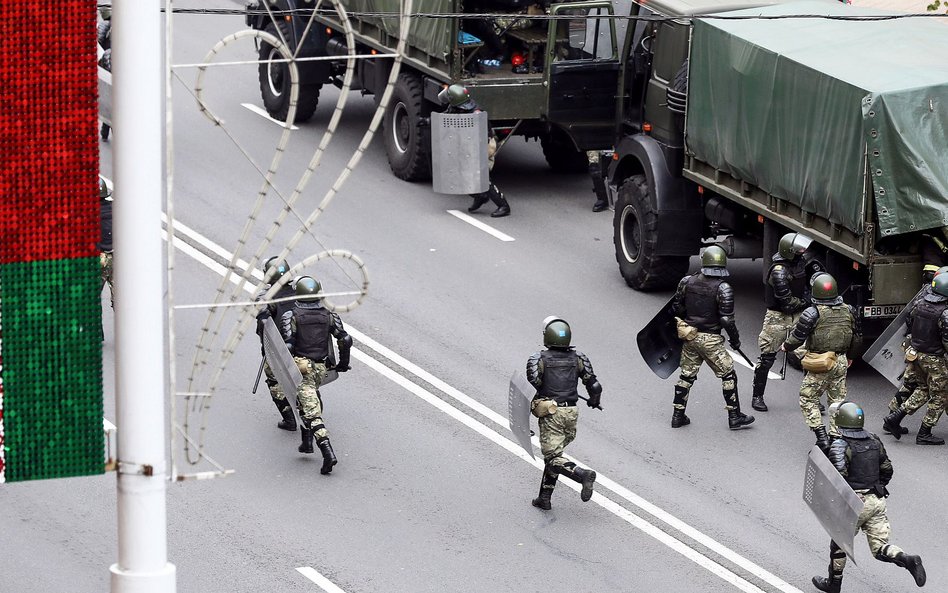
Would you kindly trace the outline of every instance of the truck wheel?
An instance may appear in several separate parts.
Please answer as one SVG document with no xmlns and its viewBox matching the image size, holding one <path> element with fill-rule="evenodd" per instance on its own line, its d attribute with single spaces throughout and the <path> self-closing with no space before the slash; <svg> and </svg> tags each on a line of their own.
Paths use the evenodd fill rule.
<svg viewBox="0 0 948 593">
<path fill-rule="evenodd" d="M 549 165 L 555 172 L 566 173 L 586 173 L 588 169 L 588 159 L 584 151 L 577 150 L 572 142 L 566 134 L 558 129 L 554 128 L 548 134 L 541 136 L 540 141 L 544 155 Z"/>
<path fill-rule="evenodd" d="M 262 99 L 265 108 L 272 118 L 285 122 L 289 111 L 290 88 L 291 84 L 289 69 L 286 63 L 269 63 L 265 60 L 279 60 L 284 58 L 279 51 L 268 43 L 261 41 L 258 55 L 260 62 L 258 66 L 258 76 Z M 320 91 L 322 84 L 318 83 L 307 84 L 301 79 L 299 89 L 295 119 L 296 124 L 310 120 L 317 107 Z M 273 23 L 266 26 L 265 31 L 279 38 Z"/>
<path fill-rule="evenodd" d="M 422 82 L 417 75 L 410 73 L 400 73 L 396 81 L 391 99 L 384 115 L 383 123 L 385 147 L 390 167 L 395 176 L 406 181 L 423 181 L 431 178 L 431 151 L 430 128 L 423 121 L 430 111 L 423 97 Z"/>
<path fill-rule="evenodd" d="M 626 179 L 619 189 L 615 205 L 614 226 L 614 241 L 616 256 L 621 274 L 629 286 L 637 290 L 644 291 L 667 289 L 674 288 L 689 269 L 689 256 L 658 256 L 654 255 L 657 229 L 657 217 L 650 199 L 647 181 L 645 175 L 636 175 Z"/>
</svg>

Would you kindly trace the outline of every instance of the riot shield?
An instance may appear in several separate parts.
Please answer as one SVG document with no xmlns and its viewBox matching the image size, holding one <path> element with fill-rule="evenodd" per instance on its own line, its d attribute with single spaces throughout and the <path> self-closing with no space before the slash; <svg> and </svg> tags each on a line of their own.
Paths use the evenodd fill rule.
<svg viewBox="0 0 948 593">
<path fill-rule="evenodd" d="M 110 71 L 106 70 L 101 66 L 98 66 L 98 98 L 99 118 L 105 123 L 111 125 L 112 115 L 112 76 Z M 96 44 L 98 53 L 97 60 L 102 57 L 103 51 L 100 45 Z"/>
<path fill-rule="evenodd" d="M 509 426 L 517 441 L 534 460 L 535 456 L 531 440 L 530 423 L 530 406 L 532 398 L 528 394 L 535 391 L 521 371 L 515 371 L 510 380 L 508 394 L 508 416 Z"/>
<path fill-rule="evenodd" d="M 806 467 L 803 494 L 803 499 L 815 515 L 826 532 L 855 564 L 854 549 L 854 541 L 857 519 L 863 508 L 863 502 L 827 458 L 820 448 L 814 445 L 809 453 Z"/>
<path fill-rule="evenodd" d="M 637 335 L 637 343 L 641 356 L 651 370 L 660 378 L 665 379 L 672 375 L 680 365 L 682 342 L 678 337 L 675 316 L 672 310 L 673 297 L 662 308 L 658 313 Z"/>
<path fill-rule="evenodd" d="M 904 351 L 900 348 L 906 332 L 906 323 L 909 311 L 907 305 L 865 352 L 862 358 L 873 368 L 896 386 L 900 385 L 902 375 L 905 369 Z M 921 295 L 922 290 L 909 302 L 911 303 Z"/>
<path fill-rule="evenodd" d="M 487 142 L 488 136 L 488 115 L 484 111 L 475 113 L 431 113 L 432 185 L 434 192 L 448 194 L 473 194 L 487 191 L 489 186 Z"/>
<path fill-rule="evenodd" d="M 296 364 L 272 318 L 267 318 L 264 323 L 263 343 L 266 360 L 283 390 L 287 396 L 295 395 L 302 380 L 302 376 Z"/>
<path fill-rule="evenodd" d="M 334 340 L 330 335 L 328 346 L 328 350 L 327 363 L 328 369 L 321 383 L 321 387 L 337 379 L 338 377 L 338 373 L 335 369 L 338 360 L 336 354 Z"/>
</svg>

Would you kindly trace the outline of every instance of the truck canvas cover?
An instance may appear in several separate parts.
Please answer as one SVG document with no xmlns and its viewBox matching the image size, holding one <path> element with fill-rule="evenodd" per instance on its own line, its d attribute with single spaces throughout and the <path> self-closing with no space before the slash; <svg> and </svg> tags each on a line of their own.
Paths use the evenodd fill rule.
<svg viewBox="0 0 948 593">
<path fill-rule="evenodd" d="M 454 26 L 451 19 L 428 17 L 413 17 L 410 22 L 408 43 L 432 56 L 443 60 L 449 55 L 452 49 L 451 33 Z M 386 33 L 396 39 L 399 33 L 399 24 L 400 4 L 399 0 L 342 0 L 341 4 L 351 13 L 389 13 L 392 17 L 366 16 L 354 17 L 383 28 Z M 459 11 L 454 0 L 412 0 L 412 10 L 413 14 L 450 14 Z"/>
<path fill-rule="evenodd" d="M 694 24 L 689 73 L 686 143 L 688 152 L 700 160 L 858 234 L 862 234 L 873 201 L 865 199 L 865 191 L 872 191 L 880 237 L 948 225 L 948 19 L 918 17 L 870 21 L 815 18 L 727 20 L 698 18 Z M 831 0 L 812 0 L 720 13 L 725 17 L 746 16 L 817 15 L 843 17 L 896 14 L 850 6 Z"/>
</svg>

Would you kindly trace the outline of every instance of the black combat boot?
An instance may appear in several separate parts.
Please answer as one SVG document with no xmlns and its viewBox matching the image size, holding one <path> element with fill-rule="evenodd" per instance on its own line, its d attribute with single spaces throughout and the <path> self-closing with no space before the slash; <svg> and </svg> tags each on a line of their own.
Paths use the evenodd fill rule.
<svg viewBox="0 0 948 593">
<path fill-rule="evenodd" d="M 754 416 L 743 414 L 739 408 L 728 410 L 728 422 L 730 430 L 735 430 L 743 428 L 753 423 L 755 420 Z"/>
<path fill-rule="evenodd" d="M 551 497 L 556 485 L 557 479 L 557 474 L 549 469 L 545 467 L 544 471 L 541 478 L 541 484 L 538 497 L 532 500 L 532 505 L 543 510 L 551 510 Z"/>
<path fill-rule="evenodd" d="M 832 575 L 828 578 L 826 577 L 816 576 L 812 577 L 812 584 L 819 590 L 828 593 L 840 593 L 841 589 L 842 576 Z"/>
<path fill-rule="evenodd" d="M 299 453 L 303 453 L 310 454 L 314 452 L 313 443 L 313 432 L 311 428 L 307 428 L 305 425 L 301 428 L 301 436 L 302 440 L 301 444 L 298 448 Z"/>
<path fill-rule="evenodd" d="M 909 571 L 912 575 L 918 587 L 922 587 L 926 582 L 927 576 L 920 557 L 916 555 L 909 555 L 901 552 L 892 560 L 895 564 Z"/>
<path fill-rule="evenodd" d="M 508 216 L 511 212 L 509 205 L 503 194 L 495 185 L 491 184 L 489 192 L 491 201 L 497 206 L 496 210 L 489 215 L 494 218 Z"/>
<path fill-rule="evenodd" d="M 278 428 L 289 431 L 297 431 L 297 423 L 295 415 L 289 402 L 285 399 L 283 400 L 273 400 L 281 414 L 283 419 L 277 424 Z"/>
<path fill-rule="evenodd" d="M 581 496 L 581 500 L 585 502 L 589 501 L 593 493 L 593 487 L 597 476 L 596 472 L 590 469 L 581 468 L 570 462 L 554 470 L 575 482 L 582 484 Z"/>
<path fill-rule="evenodd" d="M 323 463 L 320 470 L 321 475 L 325 475 L 331 473 L 333 466 L 337 464 L 337 459 L 335 455 L 331 444 L 328 437 L 317 440 L 317 444 L 323 456 Z"/>
<path fill-rule="evenodd" d="M 898 440 L 902 438 L 900 437 L 908 431 L 903 432 L 903 428 L 900 424 L 906 415 L 905 411 L 899 409 L 885 416 L 883 423 L 883 430 L 893 436 Z"/>
<path fill-rule="evenodd" d="M 756 419 L 752 416 L 746 415 L 741 412 L 739 397 L 737 391 L 737 380 L 736 373 L 732 370 L 721 379 L 724 381 L 729 381 L 733 383 L 734 387 L 730 389 L 723 389 L 723 393 L 726 405 L 731 407 L 728 410 L 728 422 L 730 430 L 736 430 L 752 424 Z"/>
<path fill-rule="evenodd" d="M 814 428 L 813 431 L 816 437 L 816 444 L 824 453 L 828 454 L 830 445 L 830 439 L 824 426 L 819 426 L 821 427 Z"/>
<path fill-rule="evenodd" d="M 945 445 L 945 440 L 939 437 L 934 436 L 931 432 L 932 428 L 923 424 L 922 424 L 919 429 L 916 439 L 916 444 L 921 445 Z"/>
<path fill-rule="evenodd" d="M 690 389 L 676 385 L 675 388 L 674 403 L 676 407 L 674 408 L 671 423 L 671 428 L 679 428 L 690 424 L 690 420 L 685 414 L 685 407 L 687 403 L 687 399 Z M 676 406 L 681 406 L 680 408 Z"/>
<path fill-rule="evenodd" d="M 468 212 L 475 212 L 489 200 L 489 191 L 470 195 L 473 197 L 473 201 L 472 205 L 468 208 Z"/>
<path fill-rule="evenodd" d="M 766 412 L 769 409 L 764 400 L 764 395 L 767 382 L 768 374 L 774 363 L 776 358 L 776 354 L 762 354 L 754 370 L 754 374 L 752 398 L 752 408 L 756 411 Z"/>
</svg>

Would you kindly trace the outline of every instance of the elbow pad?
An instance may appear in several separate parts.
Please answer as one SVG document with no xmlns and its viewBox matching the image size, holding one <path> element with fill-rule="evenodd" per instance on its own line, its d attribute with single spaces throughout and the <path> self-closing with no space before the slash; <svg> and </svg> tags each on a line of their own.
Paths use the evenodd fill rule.
<svg viewBox="0 0 948 593">
<path fill-rule="evenodd" d="M 602 386 L 594 376 L 585 384 L 587 392 L 590 396 L 600 396 L 602 392 Z"/>
</svg>

